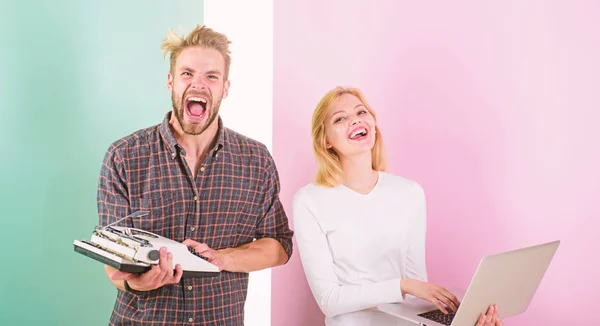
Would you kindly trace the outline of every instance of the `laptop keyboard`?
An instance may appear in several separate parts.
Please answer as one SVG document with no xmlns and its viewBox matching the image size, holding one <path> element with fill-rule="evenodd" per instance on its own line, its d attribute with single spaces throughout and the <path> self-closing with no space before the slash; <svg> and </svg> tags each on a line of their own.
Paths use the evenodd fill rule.
<svg viewBox="0 0 600 326">
<path fill-rule="evenodd" d="M 429 319 L 444 325 L 450 326 L 455 315 L 456 314 L 450 311 L 447 315 L 442 312 L 441 310 L 437 309 L 436 310 L 430 311 L 423 313 L 417 315 L 419 316 L 428 319 Z"/>
</svg>

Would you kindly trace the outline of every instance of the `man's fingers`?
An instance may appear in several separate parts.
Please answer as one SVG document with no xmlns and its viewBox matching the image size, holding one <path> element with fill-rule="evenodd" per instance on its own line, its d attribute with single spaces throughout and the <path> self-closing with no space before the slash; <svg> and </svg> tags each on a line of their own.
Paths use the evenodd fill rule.
<svg viewBox="0 0 600 326">
<path fill-rule="evenodd" d="M 169 252 L 167 255 L 167 266 L 165 272 L 166 276 L 172 276 L 174 268 L 173 267 L 173 257 L 172 253 Z"/>
<path fill-rule="evenodd" d="M 189 239 L 187 239 L 182 242 L 182 243 L 189 247 L 195 248 L 193 249 L 195 250 L 199 249 L 197 247 L 203 244 L 196 241 Z"/>
<path fill-rule="evenodd" d="M 172 275 L 172 270 L 168 270 L 170 269 L 169 264 L 169 258 L 170 253 L 168 253 L 166 248 L 162 247 L 160 250 L 159 264 L 158 265 L 159 271 L 159 275 L 156 276 L 158 282 L 160 283 L 159 286 L 162 285 L 163 279 L 164 279 L 166 275 Z"/>
<path fill-rule="evenodd" d="M 179 264 L 173 269 L 173 254 L 168 252 L 164 247 L 160 249 L 159 265 L 152 265 L 151 269 L 140 276 L 134 274 L 130 274 L 134 277 L 137 277 L 135 284 L 140 288 L 151 290 L 161 287 L 166 284 L 178 283 L 182 277 L 183 273 L 183 269 Z M 123 274 L 129 274 L 128 272 Z M 133 277 L 129 277 L 128 280 Z"/>
<path fill-rule="evenodd" d="M 159 264 L 158 265 L 161 270 L 165 270 L 167 268 L 168 258 L 167 249 L 164 247 L 160 248 Z"/>
<path fill-rule="evenodd" d="M 181 279 L 183 274 L 183 270 L 181 266 L 178 263 L 175 267 L 175 274 L 173 278 L 173 283 L 179 283 Z"/>
<path fill-rule="evenodd" d="M 167 255 L 167 267 L 172 267 L 173 258 L 172 253 L 168 252 Z"/>
<path fill-rule="evenodd" d="M 190 239 L 183 240 L 183 244 L 193 248 L 196 253 L 210 260 L 215 258 L 217 255 L 217 251 L 213 249 L 211 249 L 208 245 L 204 243 L 200 243 Z"/>
<path fill-rule="evenodd" d="M 161 277 L 162 279 L 161 272 L 161 268 L 157 265 L 152 265 L 151 270 L 143 274 L 142 277 L 141 281 L 151 287 L 157 287 L 159 284 Z"/>
<path fill-rule="evenodd" d="M 168 253 L 167 256 L 167 263 L 165 269 L 161 271 L 163 276 L 161 280 L 161 286 L 165 284 L 169 284 L 173 283 L 174 279 L 174 275 L 173 260 L 172 253 Z"/>
<path fill-rule="evenodd" d="M 187 239 L 182 242 L 182 243 L 189 247 L 191 247 L 198 253 L 200 253 L 209 249 L 208 245 L 204 244 L 205 243 L 200 243 L 190 239 Z"/>
<path fill-rule="evenodd" d="M 135 275 L 135 277 L 128 278 L 127 280 L 130 285 L 134 285 L 136 289 L 142 289 L 146 291 L 154 289 L 158 287 L 156 280 L 160 274 L 160 268 L 156 265 L 152 265 L 150 270 L 140 275 Z"/>
<path fill-rule="evenodd" d="M 210 260 L 211 260 L 217 257 L 217 252 L 215 250 L 209 249 L 202 252 L 199 252 L 199 254 L 205 257 Z"/>
</svg>

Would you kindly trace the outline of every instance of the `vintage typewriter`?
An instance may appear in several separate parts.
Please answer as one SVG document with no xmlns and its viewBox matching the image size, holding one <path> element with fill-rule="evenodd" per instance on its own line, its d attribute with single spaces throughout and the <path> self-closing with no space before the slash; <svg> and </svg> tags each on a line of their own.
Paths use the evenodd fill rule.
<svg viewBox="0 0 600 326">
<path fill-rule="evenodd" d="M 208 262 L 204 257 L 199 255 L 191 248 L 181 243 L 144 230 L 134 228 L 113 226 L 126 218 L 141 217 L 147 215 L 148 211 L 138 211 L 102 228 L 96 226 L 90 241 L 82 240 L 83 241 L 74 240 L 74 250 L 79 253 L 122 271 L 132 273 L 143 273 L 150 270 L 151 266 L 159 264 L 160 248 L 165 246 L 173 257 L 173 266 L 180 264 L 183 270 L 183 277 L 207 277 L 219 275 L 219 267 Z"/>
</svg>

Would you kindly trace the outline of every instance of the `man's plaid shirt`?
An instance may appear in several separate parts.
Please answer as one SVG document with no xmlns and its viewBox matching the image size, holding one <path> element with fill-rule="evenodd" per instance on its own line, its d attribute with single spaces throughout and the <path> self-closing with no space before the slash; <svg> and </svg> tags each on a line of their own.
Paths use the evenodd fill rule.
<svg viewBox="0 0 600 326">
<path fill-rule="evenodd" d="M 236 247 L 264 237 L 274 238 L 280 242 L 289 257 L 292 253 L 292 232 L 288 225 L 288 220 L 279 199 L 280 184 L 274 161 L 264 145 L 224 127 L 220 118 L 216 147 L 210 151 L 194 179 L 185 161 L 185 151 L 176 141 L 169 125 L 170 112 L 161 124 L 138 131 L 111 144 L 104 159 L 99 180 L 98 197 L 99 225 L 104 226 L 138 210 L 150 211 L 149 215 L 128 221 L 129 226 L 146 230 L 180 242 L 188 238 L 207 244 L 210 248 L 217 249 Z M 119 289 L 110 321 L 110 325 L 243 325 L 245 303 L 249 274 L 242 273 L 221 272 L 219 276 L 206 278 L 183 278 L 179 284 L 169 285 L 138 295 Z"/>
</svg>

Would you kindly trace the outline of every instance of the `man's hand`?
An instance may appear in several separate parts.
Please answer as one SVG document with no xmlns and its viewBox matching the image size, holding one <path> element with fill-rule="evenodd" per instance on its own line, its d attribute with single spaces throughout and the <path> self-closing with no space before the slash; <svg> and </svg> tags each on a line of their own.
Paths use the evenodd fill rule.
<svg viewBox="0 0 600 326">
<path fill-rule="evenodd" d="M 116 270 L 109 274 L 109 278 L 114 281 L 123 280 L 127 281 L 130 288 L 139 291 L 148 291 L 156 289 L 168 284 L 174 284 L 179 283 L 183 273 L 181 266 L 178 263 L 175 267 L 175 273 L 173 270 L 172 254 L 167 252 L 166 248 L 162 247 L 160 250 L 159 265 L 152 265 L 150 270 L 142 274 L 136 274 L 128 273 Z"/>
<path fill-rule="evenodd" d="M 401 280 L 400 286 L 403 293 L 407 293 L 419 298 L 429 301 L 438 307 L 444 314 L 448 313 L 444 306 L 449 307 L 452 311 L 456 312 L 460 303 L 455 295 L 446 289 L 431 283 L 428 283 L 412 279 L 405 278 Z"/>
<path fill-rule="evenodd" d="M 235 271 L 234 262 L 233 260 L 227 253 L 232 251 L 236 249 L 229 249 L 217 250 L 211 249 L 208 245 L 189 239 L 187 239 L 182 243 L 194 249 L 196 253 L 206 258 L 211 263 L 217 266 L 220 271 Z"/>
</svg>

